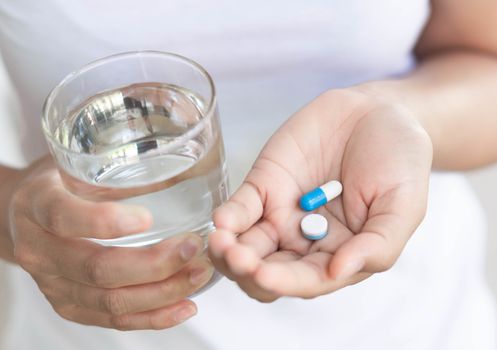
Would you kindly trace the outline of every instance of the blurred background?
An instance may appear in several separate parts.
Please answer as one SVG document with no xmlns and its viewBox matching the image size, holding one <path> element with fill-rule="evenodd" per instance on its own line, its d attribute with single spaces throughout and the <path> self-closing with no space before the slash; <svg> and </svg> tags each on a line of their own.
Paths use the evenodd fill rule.
<svg viewBox="0 0 497 350">
<path fill-rule="evenodd" d="M 487 217 L 489 231 L 487 249 L 487 274 L 489 283 L 497 300 L 497 199 L 497 165 L 495 166 L 466 173 L 481 201 Z M 9 133 L 4 133 L 14 135 L 22 130 L 19 125 L 10 123 L 4 116 L 14 113 L 19 113 L 19 108 L 0 58 L 0 128 L 12 131 Z M 20 150 L 11 148 L 0 147 L 0 152 L 7 152 L 12 156 L 21 160 L 21 156 Z M 9 291 L 0 282 L 0 310 L 5 310 L 1 303 L 6 298 L 2 296 Z M 3 263 L 0 260 L 0 279 L 5 268 Z M 2 316 L 2 312 L 0 312 L 0 328 L 3 321 Z M 22 164 L 20 160 L 17 164 L 11 164 L 18 167 Z M 471 232 L 466 233 L 471 235 Z"/>
<path fill-rule="evenodd" d="M 473 187 L 478 195 L 485 211 L 488 224 L 487 260 L 487 274 L 490 285 L 497 300 L 497 199 L 497 166 L 493 166 L 491 167 L 471 172 L 467 175 L 471 182 Z"/>
</svg>

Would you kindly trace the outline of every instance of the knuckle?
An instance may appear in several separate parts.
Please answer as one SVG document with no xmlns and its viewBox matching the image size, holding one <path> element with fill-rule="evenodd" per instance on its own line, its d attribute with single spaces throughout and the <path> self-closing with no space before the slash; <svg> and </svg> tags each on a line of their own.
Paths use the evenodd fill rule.
<svg viewBox="0 0 497 350">
<path fill-rule="evenodd" d="M 101 308 L 112 315 L 117 316 L 123 315 L 129 312 L 129 308 L 128 303 L 122 292 L 118 290 L 110 290 L 112 291 L 105 292 L 102 297 L 101 302 Z"/>
<path fill-rule="evenodd" d="M 159 285 L 160 294 L 165 297 L 172 295 L 174 290 L 175 284 L 170 282 L 170 281 L 167 280 L 162 282 Z"/>
<path fill-rule="evenodd" d="M 173 267 L 173 261 L 167 262 L 165 261 L 165 257 L 169 254 L 164 254 L 164 250 L 162 254 L 157 250 L 151 250 L 148 257 L 147 262 L 148 268 L 154 275 L 159 276 L 167 277 L 166 275 L 168 268 Z"/>
<path fill-rule="evenodd" d="M 85 263 L 84 267 L 86 276 L 89 282 L 97 286 L 101 287 L 105 287 L 109 285 L 111 281 L 111 275 L 110 267 L 105 255 L 101 254 L 96 254 L 88 259 Z"/>
<path fill-rule="evenodd" d="M 126 314 L 124 315 L 120 315 L 114 316 L 110 318 L 110 324 L 112 328 L 122 331 L 126 331 L 131 330 L 133 329 L 132 324 L 131 316 Z"/>
</svg>

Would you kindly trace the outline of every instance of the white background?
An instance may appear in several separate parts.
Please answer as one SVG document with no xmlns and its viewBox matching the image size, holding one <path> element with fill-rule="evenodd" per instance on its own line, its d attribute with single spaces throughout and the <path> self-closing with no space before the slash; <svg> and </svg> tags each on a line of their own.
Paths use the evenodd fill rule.
<svg viewBox="0 0 497 350">
<path fill-rule="evenodd" d="M 497 165 L 488 168 L 475 171 L 467 174 L 480 199 L 484 207 L 487 218 L 489 230 L 487 248 L 487 275 L 495 297 L 497 298 Z"/>
</svg>

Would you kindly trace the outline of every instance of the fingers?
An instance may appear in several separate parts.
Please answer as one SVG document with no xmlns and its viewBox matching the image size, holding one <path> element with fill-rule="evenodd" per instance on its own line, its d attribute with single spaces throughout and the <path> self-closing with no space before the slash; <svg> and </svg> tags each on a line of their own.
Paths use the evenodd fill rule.
<svg viewBox="0 0 497 350">
<path fill-rule="evenodd" d="M 374 200 L 370 208 L 369 216 L 360 233 L 343 244 L 337 251 L 329 267 L 330 277 L 337 279 L 346 279 L 360 271 L 372 273 L 388 270 L 396 261 L 408 240 L 423 218 L 426 208 L 426 202 L 419 198 L 419 193 L 425 193 L 420 189 L 415 186 L 408 188 L 394 188 L 381 197 Z"/>
<path fill-rule="evenodd" d="M 217 270 L 230 279 L 236 281 L 239 286 L 243 290 L 250 296 L 262 302 L 272 302 L 280 296 L 264 290 L 255 284 L 252 275 L 262 262 L 262 257 L 255 252 L 251 247 L 237 242 L 236 236 L 232 233 L 221 229 L 210 235 L 209 248 L 210 257 Z M 276 250 L 274 243 L 266 240 L 267 245 L 266 248 L 273 247 L 268 250 Z M 264 254 L 264 248 L 259 250 L 259 254 Z M 248 232 L 238 237 L 239 238 L 251 231 Z M 264 237 L 261 237 L 264 242 Z"/>
<path fill-rule="evenodd" d="M 254 272 L 262 261 L 262 259 L 271 253 L 275 252 L 278 248 L 278 243 L 277 234 L 273 226 L 268 221 L 261 221 L 237 237 L 234 234 L 222 229 L 218 230 L 209 236 L 209 250 L 211 259 L 218 270 L 227 277 L 233 280 L 237 280 L 237 276 L 247 275 Z"/>
<path fill-rule="evenodd" d="M 223 258 L 215 258 L 214 262 L 217 268 L 229 278 L 236 281 L 240 287 L 250 296 L 260 301 L 267 302 L 272 301 L 283 295 L 308 298 L 331 292 L 362 279 L 366 278 L 370 274 L 363 274 L 348 280 L 337 281 L 331 280 L 328 274 L 328 268 L 332 255 L 324 252 L 315 252 L 303 257 L 292 251 L 278 251 L 274 241 L 268 241 L 266 245 L 260 242 L 256 244 L 250 244 L 255 238 L 260 237 L 262 241 L 267 240 L 267 236 L 260 229 L 250 230 L 239 236 L 237 241 L 234 235 L 224 231 L 220 231 L 212 242 L 223 247 Z M 257 250 L 253 247 L 263 246 Z"/>
<path fill-rule="evenodd" d="M 41 273 L 56 276 L 61 276 L 80 283 L 105 288 L 114 288 L 160 281 L 176 273 L 188 264 L 190 260 L 201 254 L 203 250 L 203 241 L 200 236 L 193 234 L 179 235 L 148 247 L 119 248 L 113 247 L 104 247 L 86 240 L 72 239 L 62 240 L 50 234 L 41 232 L 32 246 L 23 246 L 18 253 L 18 259 L 23 267 L 30 272 Z M 29 256 L 22 258 L 21 254 Z"/>
<path fill-rule="evenodd" d="M 232 280 L 237 280 L 237 278 L 228 264 L 226 260 L 226 254 L 229 250 L 233 249 L 237 249 L 239 245 L 236 241 L 236 236 L 232 233 L 221 229 L 217 231 L 209 236 L 209 255 L 212 262 L 218 271 L 228 278 Z M 251 258 L 245 261 L 247 265 L 257 264 L 260 259 L 253 257 L 253 262 Z"/>
<path fill-rule="evenodd" d="M 207 283 L 212 277 L 214 270 L 212 265 L 206 257 L 202 257 L 194 261 L 181 271 L 171 277 L 159 282 L 127 287 L 108 289 L 84 285 L 64 278 L 37 278 L 38 285 L 52 305 L 69 304 L 75 304 L 85 308 L 115 316 L 158 309 L 174 304 L 186 298 Z"/>
<path fill-rule="evenodd" d="M 236 192 L 231 197 L 231 198 L 214 212 L 214 222 L 217 228 L 224 229 L 233 232 L 238 233 L 246 231 L 248 229 L 262 216 L 265 198 L 265 192 L 255 184 L 246 180 Z"/>
<path fill-rule="evenodd" d="M 263 260 L 259 257 L 248 247 L 241 245 L 231 248 L 227 256 L 230 268 L 227 273 L 249 296 L 263 302 L 270 302 L 282 296 L 289 296 L 305 298 L 311 298 L 332 292 L 363 280 L 370 276 L 370 273 L 359 273 L 344 279 L 337 280 L 329 277 L 328 268 L 333 255 L 323 252 L 316 252 L 303 257 L 291 251 L 278 251 L 268 256 Z M 251 268 L 237 269 L 235 261 L 240 259 L 247 259 L 252 261 Z"/>
<path fill-rule="evenodd" d="M 331 253 L 317 252 L 305 256 L 301 258 L 295 259 L 290 256 L 276 259 L 261 265 L 255 274 L 254 279 L 259 287 L 277 294 L 298 297 L 311 298 L 332 292 L 351 284 L 356 283 L 368 277 L 371 274 L 365 273 L 357 274 L 346 279 L 336 280 L 330 278 L 328 272 L 328 267 L 332 257 Z"/>
<path fill-rule="evenodd" d="M 163 308 L 140 313 L 120 315 L 110 315 L 108 314 L 86 309 L 80 306 L 74 305 L 66 305 L 54 308 L 59 315 L 68 320 L 87 325 L 93 325 L 108 328 L 112 328 L 125 331 L 130 330 L 139 330 L 150 329 L 159 330 L 169 328 L 179 324 L 196 314 L 197 310 L 195 304 L 189 300 L 184 300 Z"/>
<path fill-rule="evenodd" d="M 145 208 L 129 205 L 124 205 L 113 202 L 93 202 L 82 199 L 72 194 L 65 189 L 60 182 L 53 179 L 32 185 L 32 195 L 27 204 L 27 213 L 31 220 L 42 226 L 45 230 L 59 236 L 68 237 L 114 238 L 129 234 L 143 231 L 152 225 L 152 216 Z"/>
<path fill-rule="evenodd" d="M 260 257 L 264 257 L 277 250 L 279 240 L 277 231 L 271 223 L 267 221 L 261 221 L 253 226 L 248 230 L 242 234 L 238 236 L 238 242 L 243 245 L 252 248 L 256 254 Z"/>
<path fill-rule="evenodd" d="M 101 249 L 95 254 L 88 257 L 84 257 L 84 261 L 72 261 L 68 271 L 62 271 L 64 275 L 72 275 L 72 271 L 76 272 L 76 277 L 80 277 L 80 282 L 101 287 L 112 288 L 140 284 L 157 281 L 167 278 L 181 269 L 193 258 L 201 253 L 203 248 L 202 238 L 197 235 L 191 234 L 186 237 L 180 236 L 170 238 L 150 247 L 135 248 L 113 248 Z"/>
<path fill-rule="evenodd" d="M 236 282 L 241 289 L 249 296 L 254 299 L 258 300 L 260 302 L 266 303 L 273 302 L 285 294 L 278 294 L 272 291 L 265 289 L 256 283 L 251 275 L 247 275 L 245 276 L 238 276 Z"/>
<path fill-rule="evenodd" d="M 368 277 L 373 273 L 386 270 L 392 266 L 409 238 L 422 219 L 425 209 L 420 200 L 412 200 L 417 189 L 413 187 L 406 189 L 395 188 L 375 200 L 370 208 L 369 217 L 359 234 L 355 235 L 336 219 L 330 218 L 332 233 L 324 239 L 315 243 L 304 252 L 300 253 L 293 249 L 285 252 L 283 247 L 270 239 L 271 236 L 260 222 L 246 232 L 237 237 L 221 232 L 211 242 L 223 256 L 214 262 L 222 272 L 235 281 L 252 297 L 261 298 L 261 295 L 279 296 L 283 295 L 309 298 L 328 293 L 358 282 Z"/>
<path fill-rule="evenodd" d="M 203 248 L 203 242 L 201 237 L 197 235 L 191 234 L 186 239 L 182 237 L 173 237 L 150 247 L 136 248 L 112 248 L 103 250 L 95 255 L 90 257 L 80 266 L 84 266 L 83 277 L 92 285 L 115 288 L 116 287 L 146 283 L 161 280 L 172 275 L 178 271 L 194 257 L 200 254 Z"/>
<path fill-rule="evenodd" d="M 328 219 L 330 234 L 321 240 L 314 242 L 303 238 L 300 232 L 300 227 L 298 223 L 303 215 L 297 214 L 286 220 L 287 224 L 284 230 L 284 237 L 280 237 L 273 224 L 265 219 L 252 226 L 249 230 L 237 236 L 224 230 L 219 230 L 210 236 L 209 247 L 212 259 L 217 268 L 230 279 L 233 273 L 240 275 L 250 273 L 255 269 L 261 260 L 271 256 L 278 250 L 293 251 L 301 256 L 310 253 L 320 251 L 333 252 L 345 242 L 350 239 L 353 235 L 348 228 L 325 209 L 318 211 Z"/>
<path fill-rule="evenodd" d="M 223 229 L 219 229 L 209 236 L 209 248 L 212 258 L 220 270 L 226 270 L 224 259 L 228 251 L 232 248 L 236 250 L 242 245 L 251 248 L 254 252 L 254 256 L 262 258 L 278 249 L 278 241 L 276 231 L 269 222 L 263 221 L 248 229 L 250 230 L 241 234 L 237 237 L 232 233 Z M 241 258 L 233 258 L 232 261 L 236 264 L 240 263 L 240 268 L 244 269 L 243 264 L 250 265 L 253 260 Z M 229 253 L 229 255 L 236 255 L 236 253 Z"/>
</svg>

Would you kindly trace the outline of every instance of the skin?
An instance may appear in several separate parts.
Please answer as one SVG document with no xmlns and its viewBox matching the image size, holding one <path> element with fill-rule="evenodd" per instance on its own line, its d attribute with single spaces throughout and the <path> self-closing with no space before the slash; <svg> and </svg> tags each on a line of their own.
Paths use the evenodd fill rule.
<svg viewBox="0 0 497 350">
<path fill-rule="evenodd" d="M 113 238 L 146 230 L 151 224 L 150 214 L 143 208 L 123 205 L 112 202 L 91 202 L 72 195 L 63 186 L 58 172 L 50 158 L 46 157 L 28 168 L 12 175 L 19 183 L 11 191 L 9 218 L 12 250 L 5 250 L 7 257 L 16 262 L 32 276 L 47 299 L 60 316 L 79 323 L 123 330 L 142 329 L 160 329 L 167 328 L 182 322 L 196 313 L 196 305 L 186 298 L 207 282 L 213 274 L 213 267 L 203 251 L 203 240 L 195 234 L 187 234 L 168 239 L 151 247 L 137 248 L 120 248 L 104 247 L 78 237 Z"/>
<path fill-rule="evenodd" d="M 348 89 L 328 91 L 297 112 L 268 141 L 243 184 L 224 205 L 215 212 L 214 219 L 218 231 L 210 237 L 210 252 L 216 267 L 241 287 L 249 296 L 264 302 L 271 302 L 282 296 L 310 298 L 335 291 L 388 269 L 393 265 L 424 216 L 426 208 L 429 174 L 432 167 L 451 170 L 471 169 L 497 161 L 497 108 L 495 94 L 497 84 L 497 4 L 484 0 L 467 3 L 463 1 L 440 0 L 433 2 L 433 14 L 418 43 L 419 67 L 408 75 L 396 80 L 368 82 Z M 298 206 L 300 196 L 318 186 L 336 178 L 344 184 L 343 195 L 316 211 L 328 219 L 331 233 L 322 240 L 313 242 L 306 239 L 300 234 L 299 222 L 305 214 Z"/>
<path fill-rule="evenodd" d="M 251 296 L 262 301 L 271 301 L 282 295 L 309 298 L 328 293 L 368 277 L 373 273 L 386 270 L 393 264 L 410 236 L 422 220 L 426 207 L 428 183 L 432 158 L 430 137 L 407 110 L 381 103 L 360 92 L 343 90 L 326 92 L 294 115 L 268 142 L 241 187 L 228 202 L 215 212 L 214 221 L 219 230 L 211 239 L 211 250 L 217 268 L 234 280 Z M 344 194 L 316 211 L 327 218 L 332 232 L 320 241 L 309 241 L 301 235 L 299 222 L 307 213 L 298 208 L 298 200 L 302 194 L 332 179 L 340 179 L 344 187 Z M 309 141 L 309 134 L 317 136 Z"/>
<path fill-rule="evenodd" d="M 432 15 L 417 45 L 420 66 L 406 77 L 396 80 L 371 82 L 345 89 L 328 91 L 297 112 L 271 137 L 243 184 L 227 202 L 214 213 L 214 220 L 219 230 L 210 238 L 210 255 L 216 267 L 233 280 L 251 297 L 268 303 L 282 296 L 309 298 L 335 291 L 391 267 L 423 218 L 426 208 L 429 174 L 432 166 L 443 169 L 471 169 L 497 160 L 497 139 L 492 131 L 497 127 L 495 96 L 497 89 L 497 5 L 489 0 L 434 0 Z M 212 267 L 201 251 L 198 237 L 187 235 L 165 241 L 151 248 L 105 248 L 77 237 L 112 238 L 144 230 L 151 225 L 150 214 L 143 209 L 114 203 L 92 203 L 76 197 L 66 191 L 52 162 L 46 157 L 23 170 L 0 168 L 0 228 L 0 253 L 3 259 L 16 263 L 29 272 L 56 311 L 63 317 L 76 322 L 120 329 L 159 329 L 173 326 L 192 316 L 197 308 L 186 297 L 210 278 Z M 340 179 L 344 186 L 343 196 L 318 210 L 329 219 L 333 232 L 324 239 L 313 243 L 302 238 L 298 229 L 303 213 L 297 206 L 298 199 L 303 193 L 331 179 Z M 191 275 L 198 276 L 196 283 L 191 282 Z"/>
</svg>

